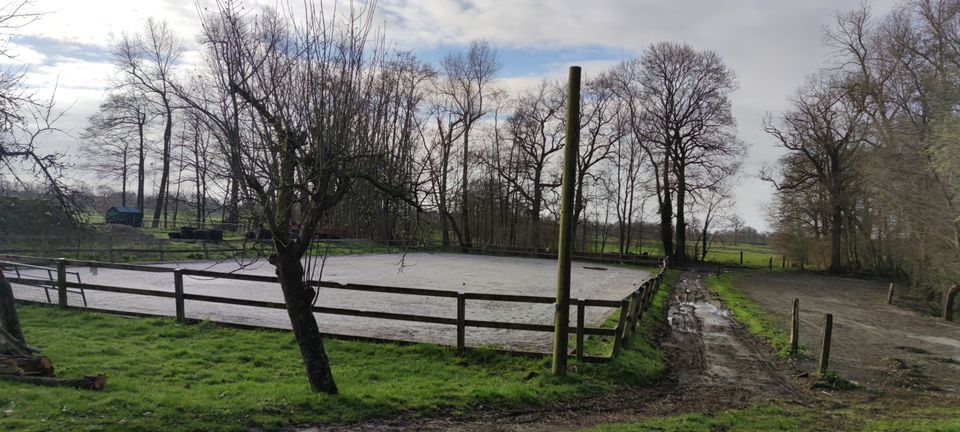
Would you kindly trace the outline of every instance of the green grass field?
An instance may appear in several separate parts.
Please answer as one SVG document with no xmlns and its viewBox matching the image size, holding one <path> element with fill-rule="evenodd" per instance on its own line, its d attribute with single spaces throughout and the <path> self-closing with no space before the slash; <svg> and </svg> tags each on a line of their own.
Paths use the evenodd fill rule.
<svg viewBox="0 0 960 432">
<path fill-rule="evenodd" d="M 238 330 L 210 324 L 186 325 L 167 319 L 138 319 L 36 306 L 19 306 L 27 339 L 53 360 L 58 376 L 65 377 L 107 373 L 108 385 L 103 393 L 0 382 L 0 430 L 74 431 L 79 430 L 227 430 L 274 429 L 323 423 L 340 423 L 401 414 L 457 413 L 479 407 L 517 407 L 614 391 L 619 387 L 649 384 L 666 373 L 661 353 L 651 344 L 655 328 L 664 320 L 663 305 L 668 293 L 663 289 L 618 358 L 604 364 L 579 363 L 571 359 L 570 375 L 561 379 L 550 375 L 550 358 L 519 356 L 482 349 L 458 350 L 435 345 L 374 343 L 326 340 L 327 348 L 341 394 L 337 396 L 310 393 L 291 332 Z"/>
</svg>

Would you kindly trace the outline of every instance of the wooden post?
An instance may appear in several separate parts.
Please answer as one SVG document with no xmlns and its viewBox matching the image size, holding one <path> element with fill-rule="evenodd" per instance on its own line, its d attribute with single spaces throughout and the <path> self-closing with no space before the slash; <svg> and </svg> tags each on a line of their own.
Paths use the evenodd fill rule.
<svg viewBox="0 0 960 432">
<path fill-rule="evenodd" d="M 624 298 L 621 302 L 621 306 L 619 318 L 617 326 L 615 330 L 614 343 L 612 357 L 618 356 L 622 346 L 622 340 L 626 323 L 629 306 L 629 301 Z"/>
<path fill-rule="evenodd" d="M 718 266 L 716 268 L 716 277 L 718 277 L 719 278 L 721 274 L 721 268 L 722 267 Z"/>
<path fill-rule="evenodd" d="M 828 371 L 833 320 L 832 314 L 826 313 L 825 316 L 822 338 L 821 350 L 818 365 L 818 371 L 821 375 Z"/>
<path fill-rule="evenodd" d="M 639 300 L 636 304 L 633 312 L 634 318 L 631 323 L 631 327 L 630 330 L 631 332 L 635 331 L 637 323 L 642 319 L 643 311 L 647 306 L 648 300 L 647 298 L 648 294 L 648 290 L 646 289 L 646 285 L 641 285 L 637 292 L 637 297 Z"/>
<path fill-rule="evenodd" d="M 742 250 L 740 252 L 740 265 L 743 265 L 744 263 L 744 254 Z"/>
<path fill-rule="evenodd" d="M 782 255 L 782 259 L 781 268 L 784 269 L 786 268 L 786 259 L 785 255 Z"/>
<path fill-rule="evenodd" d="M 580 111 L 580 87 L 581 67 L 572 65 L 569 70 L 569 79 L 567 92 L 566 137 L 564 152 L 564 172 L 562 182 L 558 260 L 557 292 L 552 369 L 553 375 L 564 376 L 567 370 L 567 352 L 569 325 L 570 282 L 573 226 L 573 213 L 576 178 L 576 166 L 579 155 Z M 622 328 L 622 321 L 617 328 Z"/>
<path fill-rule="evenodd" d="M 644 300 L 639 290 L 635 290 L 631 295 L 629 305 L 630 309 L 627 316 L 627 323 L 623 335 L 624 340 L 628 339 L 632 332 L 636 322 L 638 313 Z"/>
<path fill-rule="evenodd" d="M 576 355 L 577 361 L 582 361 L 584 356 L 585 316 L 586 301 L 583 299 L 578 299 L 577 304 L 577 317 L 576 340 Z"/>
<path fill-rule="evenodd" d="M 465 293 L 459 292 L 457 295 L 457 349 L 465 349 L 465 302 L 466 300 Z"/>
<path fill-rule="evenodd" d="M 57 277 L 58 299 L 59 306 L 64 307 L 68 306 L 67 291 L 67 286 L 66 267 L 67 261 L 64 257 L 57 260 Z"/>
<path fill-rule="evenodd" d="M 954 285 L 946 292 L 943 304 L 943 319 L 946 321 L 954 321 L 953 312 L 954 306 L 957 295 L 960 291 L 960 287 Z"/>
<path fill-rule="evenodd" d="M 790 337 L 790 351 L 791 355 L 795 355 L 798 353 L 799 343 L 799 299 L 794 297 L 792 304 L 791 326 Z"/>
<path fill-rule="evenodd" d="M 895 290 L 895 286 L 894 282 L 889 284 L 887 300 L 888 305 L 892 305 L 893 303 L 893 299 Z"/>
<path fill-rule="evenodd" d="M 772 271 L 773 265 L 773 257 L 771 256 L 769 257 L 768 270 Z"/>
<path fill-rule="evenodd" d="M 185 321 L 185 308 L 184 301 L 183 278 L 182 269 L 175 269 L 174 272 L 175 304 L 176 310 L 176 320 L 180 322 Z"/>
</svg>

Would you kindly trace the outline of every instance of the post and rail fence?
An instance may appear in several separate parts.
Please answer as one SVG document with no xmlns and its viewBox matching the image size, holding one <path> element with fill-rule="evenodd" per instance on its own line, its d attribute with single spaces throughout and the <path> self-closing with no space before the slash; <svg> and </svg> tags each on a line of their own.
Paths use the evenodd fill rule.
<svg viewBox="0 0 960 432">
<path fill-rule="evenodd" d="M 9 283 L 54 290 L 57 294 L 56 302 L 47 295 L 47 301 L 23 299 L 17 301 L 60 306 L 65 308 L 134 316 L 169 317 L 170 314 L 133 312 L 123 310 L 88 307 L 86 303 L 86 291 L 105 292 L 171 299 L 175 318 L 180 321 L 192 321 L 187 312 L 186 301 L 286 310 L 286 303 L 200 294 L 187 292 L 184 277 L 189 276 L 276 284 L 280 282 L 276 276 L 254 275 L 179 268 L 68 259 L 57 259 L 15 256 L 2 256 L 0 263 L 0 271 L 7 270 Z M 456 347 L 462 349 L 466 347 L 466 327 L 554 333 L 554 325 L 472 319 L 466 315 L 466 304 L 469 300 L 537 304 L 555 304 L 556 298 L 545 296 L 484 293 L 371 285 L 312 280 L 307 283 L 312 287 L 363 292 L 456 299 L 456 318 L 359 309 L 313 306 L 313 313 L 456 326 Z M 620 353 L 623 343 L 635 329 L 643 314 L 650 306 L 663 281 L 667 263 L 664 259 L 655 275 L 642 282 L 639 287 L 621 300 L 589 299 L 577 299 L 573 306 L 577 307 L 577 324 L 567 330 L 576 336 L 575 353 L 578 359 L 590 362 L 606 361 Z M 77 272 L 68 271 L 68 267 L 83 267 L 173 274 L 172 291 L 85 283 L 69 280 L 68 276 Z M 619 308 L 620 318 L 615 328 L 588 327 L 584 319 L 586 307 Z M 584 337 L 590 335 L 615 338 L 612 357 L 586 356 L 584 350 Z M 42 269 L 47 272 L 48 278 L 31 277 L 18 272 L 22 268 Z M 81 293 L 84 297 L 84 306 L 69 306 L 67 299 L 68 293 Z M 331 337 L 376 340 L 381 339 L 345 334 L 326 334 Z M 217 321 L 227 325 L 239 325 L 235 323 Z"/>
</svg>

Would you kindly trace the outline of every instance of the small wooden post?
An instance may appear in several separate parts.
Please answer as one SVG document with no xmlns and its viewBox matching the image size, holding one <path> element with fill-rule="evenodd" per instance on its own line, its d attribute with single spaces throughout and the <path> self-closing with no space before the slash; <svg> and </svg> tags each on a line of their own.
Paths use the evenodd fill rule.
<svg viewBox="0 0 960 432">
<path fill-rule="evenodd" d="M 576 340 L 576 357 L 578 362 L 583 360 L 584 354 L 585 318 L 585 313 L 586 303 L 584 299 L 578 299 L 577 304 L 577 317 Z"/>
<path fill-rule="evenodd" d="M 833 322 L 832 314 L 826 313 L 825 316 L 822 338 L 821 350 L 818 365 L 818 372 L 822 374 L 826 373 L 828 369 Z"/>
<path fill-rule="evenodd" d="M 162 240 L 158 240 L 158 245 L 160 261 L 164 261 L 164 251 L 163 244 Z"/>
<path fill-rule="evenodd" d="M 716 273 L 715 271 L 716 277 L 718 277 L 719 278 L 721 274 L 721 267 L 719 266 L 716 267 Z"/>
<path fill-rule="evenodd" d="M 622 340 L 626 323 L 629 306 L 629 302 L 626 298 L 621 301 L 620 313 L 617 326 L 615 330 L 613 351 L 612 353 L 612 357 L 618 356 L 622 346 Z"/>
<path fill-rule="evenodd" d="M 894 294 L 895 290 L 895 286 L 894 282 L 889 284 L 887 300 L 888 305 L 892 305 L 893 303 Z"/>
<path fill-rule="evenodd" d="M 176 320 L 180 322 L 186 321 L 185 320 L 184 289 L 183 288 L 183 275 L 181 269 L 175 269 L 174 272 L 175 304 L 176 310 Z"/>
<path fill-rule="evenodd" d="M 57 260 L 57 277 L 58 299 L 59 306 L 64 307 L 68 306 L 67 289 L 66 267 L 67 261 L 64 257 Z"/>
<path fill-rule="evenodd" d="M 790 354 L 795 356 L 798 352 L 799 344 L 799 299 L 794 297 L 792 304 L 791 326 L 790 339 Z"/>
<path fill-rule="evenodd" d="M 740 265 L 743 265 L 744 263 L 744 254 L 742 250 L 740 252 Z"/>
<path fill-rule="evenodd" d="M 785 269 L 786 267 L 786 259 L 785 255 L 782 255 L 782 258 L 781 269 Z"/>
<path fill-rule="evenodd" d="M 768 270 L 772 270 L 773 266 L 773 257 L 771 256 L 769 257 Z"/>
<path fill-rule="evenodd" d="M 457 294 L 457 349 L 465 349 L 465 295 L 462 291 Z"/>
<path fill-rule="evenodd" d="M 946 321 L 954 321 L 953 312 L 954 306 L 957 295 L 960 291 L 960 286 L 954 285 L 946 292 L 943 304 L 943 319 Z"/>
<path fill-rule="evenodd" d="M 647 305 L 648 299 L 647 301 L 648 290 L 646 289 L 646 285 L 642 285 L 638 290 L 636 295 L 639 301 L 636 302 L 635 307 L 633 313 L 634 317 L 631 323 L 631 332 L 635 331 L 637 323 L 642 319 L 643 312 Z"/>
</svg>

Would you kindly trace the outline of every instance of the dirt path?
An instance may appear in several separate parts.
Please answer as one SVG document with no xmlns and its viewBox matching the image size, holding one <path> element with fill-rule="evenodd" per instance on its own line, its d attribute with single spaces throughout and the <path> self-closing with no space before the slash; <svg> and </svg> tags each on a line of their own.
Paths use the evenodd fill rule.
<svg viewBox="0 0 960 432">
<path fill-rule="evenodd" d="M 786 400 L 802 398 L 800 391 L 778 370 L 771 357 L 769 349 L 746 334 L 743 328 L 706 290 L 700 272 L 690 271 L 682 274 L 668 309 L 669 328 L 664 329 L 661 344 L 670 367 L 669 377 L 659 384 L 645 388 L 627 388 L 615 395 L 607 395 L 523 410 L 482 410 L 459 416 L 444 416 L 429 418 L 399 418 L 342 426 L 324 426 L 307 429 L 301 432 L 342 431 L 398 431 L 421 430 L 472 431 L 555 431 L 576 430 L 610 422 L 634 421 L 645 418 L 693 412 L 706 412 L 747 406 L 752 403 L 773 399 Z"/>
<path fill-rule="evenodd" d="M 886 304 L 887 283 L 822 275 L 783 273 L 759 273 L 744 276 L 738 284 L 752 300 L 779 316 L 782 326 L 786 328 L 791 301 L 795 297 L 800 299 L 800 341 L 814 358 L 818 352 L 824 313 L 833 313 L 834 325 L 830 367 L 841 376 L 871 390 L 933 394 L 952 397 L 960 397 L 960 323 L 947 323 L 935 317 L 922 315 L 910 310 Z M 813 371 L 814 363 L 812 357 L 801 364 L 804 369 Z"/>
</svg>

